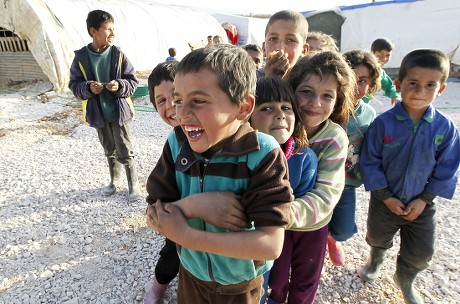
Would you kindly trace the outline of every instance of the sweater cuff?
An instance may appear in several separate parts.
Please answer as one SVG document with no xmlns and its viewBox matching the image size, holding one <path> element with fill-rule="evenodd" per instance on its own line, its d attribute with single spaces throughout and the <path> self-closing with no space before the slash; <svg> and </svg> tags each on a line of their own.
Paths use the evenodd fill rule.
<svg viewBox="0 0 460 304">
<path fill-rule="evenodd" d="M 428 192 L 425 190 L 417 197 L 427 203 L 427 205 L 431 205 L 436 197 L 438 196 L 433 194 L 432 194 Z"/>
<path fill-rule="evenodd" d="M 393 197 L 393 193 L 387 188 L 382 188 L 384 189 L 380 189 L 371 191 L 371 195 L 375 198 L 379 200 L 383 201 L 389 198 Z"/>
</svg>

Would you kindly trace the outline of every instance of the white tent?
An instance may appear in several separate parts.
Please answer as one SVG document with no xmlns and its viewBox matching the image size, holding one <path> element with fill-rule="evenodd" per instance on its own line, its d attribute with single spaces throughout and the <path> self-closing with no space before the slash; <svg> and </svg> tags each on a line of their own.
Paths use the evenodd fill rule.
<svg viewBox="0 0 460 304">
<path fill-rule="evenodd" d="M 399 68 L 402 58 L 409 52 L 417 48 L 433 48 L 438 49 L 449 55 L 453 64 L 460 65 L 460 1 L 444 0 L 398 0 L 379 3 L 342 7 L 337 12 L 345 19 L 341 29 L 341 51 L 347 51 L 353 49 L 360 49 L 369 50 L 372 43 L 375 39 L 383 37 L 390 39 L 395 45 L 392 58 L 385 68 Z"/>
<path fill-rule="evenodd" d="M 264 41 L 265 37 L 265 29 L 268 22 L 268 18 L 261 18 L 247 17 L 235 15 L 223 14 L 219 13 L 215 13 L 211 15 L 218 20 L 222 24 L 226 22 L 229 22 L 236 26 L 238 33 L 239 37 L 237 45 L 256 44 L 261 46 Z"/>
<path fill-rule="evenodd" d="M 66 89 L 69 78 L 69 69 L 74 55 L 73 51 L 80 48 L 92 41 L 86 29 L 86 18 L 89 11 L 96 9 L 101 9 L 107 11 L 113 15 L 115 20 L 116 40 L 115 44 L 121 47 L 138 71 L 149 71 L 158 63 L 167 59 L 169 47 L 175 47 L 177 51 L 177 58 L 180 59 L 190 51 L 189 44 L 198 45 L 209 35 L 220 35 L 225 38 L 226 33 L 219 23 L 209 13 L 182 6 L 166 6 L 147 0 L 0 0 L 0 27 L 9 30 L 27 42 L 30 51 L 45 75 L 52 84 L 55 91 L 61 91 Z M 11 52 L 7 54 L 0 52 L 0 63 L 8 63 L 12 60 L 1 61 L 2 58 L 12 58 L 16 55 Z M 9 67 L 14 69 L 19 67 Z"/>
</svg>

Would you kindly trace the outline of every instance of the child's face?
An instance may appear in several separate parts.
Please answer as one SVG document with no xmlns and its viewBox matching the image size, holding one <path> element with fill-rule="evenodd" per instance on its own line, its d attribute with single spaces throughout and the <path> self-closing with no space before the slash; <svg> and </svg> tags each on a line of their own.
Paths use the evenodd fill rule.
<svg viewBox="0 0 460 304">
<path fill-rule="evenodd" d="M 304 55 L 308 52 L 308 46 L 306 42 L 300 34 L 297 26 L 295 22 L 291 20 L 278 20 L 269 26 L 265 40 L 265 52 L 267 55 L 276 50 L 284 50 L 288 55 L 288 60 L 291 65 L 295 64 L 299 58 Z"/>
<path fill-rule="evenodd" d="M 371 85 L 371 71 L 369 67 L 363 64 L 361 64 L 357 66 L 352 69 L 357 77 L 358 91 L 358 95 L 356 96 L 356 100 L 358 100 L 365 96 L 369 90 L 369 89 Z"/>
<path fill-rule="evenodd" d="M 264 133 L 272 135 L 280 145 L 286 143 L 290 136 L 293 134 L 295 122 L 295 115 L 290 102 L 284 101 L 274 101 L 272 102 L 266 102 L 256 106 L 251 117 L 251 126 L 256 129 Z"/>
<path fill-rule="evenodd" d="M 154 100 L 156 105 L 157 111 L 164 122 L 173 127 L 177 126 L 178 124 L 176 117 L 176 110 L 174 100 L 174 83 L 171 81 L 162 81 L 159 85 L 154 87 Z"/>
<path fill-rule="evenodd" d="M 307 131 L 308 137 L 312 136 L 320 129 L 322 125 L 330 116 L 333 112 L 337 97 L 338 84 L 334 75 L 325 75 L 321 78 L 316 75 L 306 75 L 295 90 L 297 103 L 302 121 Z"/>
<path fill-rule="evenodd" d="M 99 49 L 103 47 L 107 47 L 113 44 L 115 36 L 115 32 L 114 25 L 113 23 L 109 21 L 105 21 L 101 26 L 100 28 L 96 30 L 96 29 L 92 27 L 90 28 L 90 32 L 93 38 L 93 46 L 95 49 Z"/>
<path fill-rule="evenodd" d="M 263 54 L 259 52 L 252 50 L 247 50 L 248 54 L 250 55 L 254 62 L 256 66 L 256 69 L 258 69 L 262 66 L 263 60 Z"/>
<path fill-rule="evenodd" d="M 392 51 L 382 50 L 380 51 L 378 51 L 374 52 L 374 54 L 377 58 L 382 67 L 383 66 L 388 63 L 392 55 Z"/>
<path fill-rule="evenodd" d="M 400 91 L 403 104 L 405 108 L 409 112 L 414 112 L 418 110 L 424 112 L 437 96 L 441 94 L 446 87 L 446 84 L 441 82 L 443 76 L 441 72 L 434 69 L 418 67 L 410 68 L 401 82 L 397 78 L 395 81 L 396 88 Z"/>
<path fill-rule="evenodd" d="M 253 96 L 248 96 L 243 104 L 239 106 L 232 102 L 229 96 L 218 86 L 217 75 L 209 69 L 205 68 L 198 72 L 182 73 L 177 73 L 174 81 L 175 91 L 175 97 L 177 120 L 186 135 L 192 149 L 198 153 L 205 153 L 210 156 L 214 154 L 228 138 L 234 134 L 240 126 L 243 121 L 249 117 L 253 110 L 254 104 L 254 100 Z"/>
</svg>

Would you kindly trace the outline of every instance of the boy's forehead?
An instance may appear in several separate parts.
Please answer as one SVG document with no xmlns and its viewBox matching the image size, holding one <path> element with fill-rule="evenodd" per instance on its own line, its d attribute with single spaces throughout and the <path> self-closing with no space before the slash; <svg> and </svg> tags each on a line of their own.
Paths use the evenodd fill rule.
<svg viewBox="0 0 460 304">
<path fill-rule="evenodd" d="M 284 34 L 288 33 L 292 35 L 297 35 L 302 36 L 305 31 L 303 31 L 300 27 L 300 25 L 293 20 L 285 20 L 281 19 L 275 21 L 267 27 L 267 35 L 274 34 Z"/>
</svg>

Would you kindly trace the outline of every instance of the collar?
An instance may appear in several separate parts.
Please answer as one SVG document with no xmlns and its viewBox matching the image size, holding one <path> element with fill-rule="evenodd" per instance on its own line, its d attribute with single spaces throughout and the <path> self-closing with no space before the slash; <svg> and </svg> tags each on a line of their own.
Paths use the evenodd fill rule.
<svg viewBox="0 0 460 304">
<path fill-rule="evenodd" d="M 412 120 L 411 119 L 409 115 L 406 111 L 403 106 L 403 102 L 397 102 L 395 106 L 394 105 L 394 110 L 395 118 L 400 121 L 408 120 Z M 430 104 L 425 112 L 425 113 L 422 118 L 424 120 L 429 123 L 433 121 L 435 113 L 435 108 Z"/>
<path fill-rule="evenodd" d="M 252 128 L 248 122 L 244 122 L 239 128 L 236 133 L 229 138 L 223 146 L 214 156 L 221 156 L 225 157 L 232 156 L 241 156 L 260 149 L 257 132 Z M 205 163 L 209 162 L 209 159 L 207 159 L 202 155 L 193 151 L 190 146 L 186 136 L 180 126 L 174 128 L 176 134 L 176 138 L 181 146 L 181 148 L 176 160 L 176 170 L 183 172 L 189 169 L 194 163 L 198 162 Z"/>
</svg>

